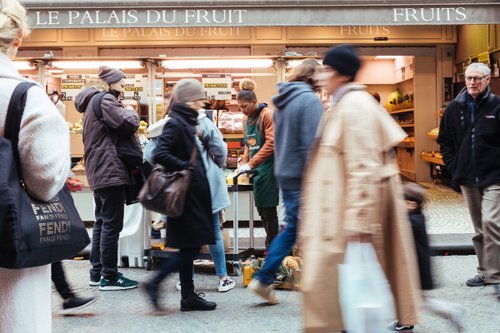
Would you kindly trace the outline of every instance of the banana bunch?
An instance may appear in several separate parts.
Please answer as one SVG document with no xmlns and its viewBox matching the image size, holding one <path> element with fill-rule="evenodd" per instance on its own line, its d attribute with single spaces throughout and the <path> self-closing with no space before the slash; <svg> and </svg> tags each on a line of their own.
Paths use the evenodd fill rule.
<svg viewBox="0 0 500 333">
<path fill-rule="evenodd" d="M 146 121 L 142 120 L 141 119 L 137 133 L 140 134 L 146 134 L 147 132 L 148 123 Z"/>
<path fill-rule="evenodd" d="M 71 133 L 78 134 L 82 134 L 83 130 L 83 119 L 80 119 L 79 121 L 74 124 L 70 128 Z M 69 128 L 69 125 L 68 126 Z"/>
</svg>

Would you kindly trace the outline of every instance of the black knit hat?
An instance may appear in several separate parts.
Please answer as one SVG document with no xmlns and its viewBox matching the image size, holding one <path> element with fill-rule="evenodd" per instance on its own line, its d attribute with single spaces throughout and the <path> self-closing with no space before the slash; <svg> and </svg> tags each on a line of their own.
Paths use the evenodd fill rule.
<svg viewBox="0 0 500 333">
<path fill-rule="evenodd" d="M 125 78 L 125 74 L 121 71 L 117 69 L 106 66 L 100 66 L 99 69 L 98 75 L 100 79 L 109 84 L 111 84 L 119 81 L 123 78 Z"/>
<path fill-rule="evenodd" d="M 331 67 L 338 71 L 340 74 L 348 76 L 354 78 L 356 74 L 360 67 L 361 63 L 360 59 L 353 46 L 349 45 L 340 45 L 330 49 L 326 54 L 323 60 L 323 64 Z"/>
</svg>

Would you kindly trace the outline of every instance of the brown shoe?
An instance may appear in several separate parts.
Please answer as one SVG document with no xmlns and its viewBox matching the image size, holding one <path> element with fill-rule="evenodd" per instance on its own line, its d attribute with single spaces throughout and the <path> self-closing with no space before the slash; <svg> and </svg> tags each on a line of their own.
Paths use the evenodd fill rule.
<svg viewBox="0 0 500 333">
<path fill-rule="evenodd" d="M 269 304 L 278 304 L 278 301 L 275 294 L 274 287 L 271 283 L 271 285 L 266 285 L 254 278 L 248 286 L 248 289 L 265 299 Z"/>
</svg>

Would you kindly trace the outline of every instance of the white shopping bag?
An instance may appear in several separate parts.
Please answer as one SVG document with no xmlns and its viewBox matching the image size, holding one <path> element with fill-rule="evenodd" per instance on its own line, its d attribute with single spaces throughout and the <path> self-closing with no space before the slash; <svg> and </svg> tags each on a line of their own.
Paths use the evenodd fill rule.
<svg viewBox="0 0 500 333">
<path fill-rule="evenodd" d="M 386 327 L 395 317 L 394 299 L 388 282 L 382 269 L 376 257 L 375 252 L 371 243 L 349 242 L 345 253 L 344 264 L 339 265 L 339 287 L 340 303 L 342 310 L 342 316 L 346 330 L 350 333 L 377 333 L 386 332 Z"/>
</svg>

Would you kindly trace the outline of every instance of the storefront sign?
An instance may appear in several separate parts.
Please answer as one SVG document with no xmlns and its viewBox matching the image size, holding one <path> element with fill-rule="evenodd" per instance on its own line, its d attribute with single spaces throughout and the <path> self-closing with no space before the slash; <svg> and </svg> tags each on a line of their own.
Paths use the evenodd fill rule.
<svg viewBox="0 0 500 333">
<path fill-rule="evenodd" d="M 73 101 L 80 91 L 85 84 L 87 79 L 89 79 L 89 75 L 63 75 L 61 81 L 61 90 L 62 96 L 61 101 Z"/>
<path fill-rule="evenodd" d="M 227 74 L 202 74 L 202 85 L 206 95 L 206 100 L 231 100 L 231 90 L 232 86 L 231 75 Z"/>
<path fill-rule="evenodd" d="M 124 90 L 123 89 L 124 100 L 143 101 L 143 102 L 147 100 L 147 94 L 145 90 L 147 83 L 147 75 L 139 74 L 126 74 Z"/>
<path fill-rule="evenodd" d="M 158 8 L 99 8 L 81 8 L 83 4 L 79 3 L 79 8 L 71 9 L 69 4 L 63 9 L 39 7 L 32 8 L 28 7 L 32 27 L 36 29 L 45 28 L 130 28 L 195 27 L 281 26 L 318 26 L 371 25 L 422 25 L 433 24 L 446 25 L 469 24 L 497 24 L 500 13 L 500 3 L 493 3 L 481 5 L 465 4 L 461 6 L 409 7 L 399 7 L 381 6 L 377 7 L 363 6 L 331 6 L 327 5 L 278 7 L 268 6 L 259 8 L 258 6 L 228 9 L 191 8 L 178 9 Z"/>
</svg>

